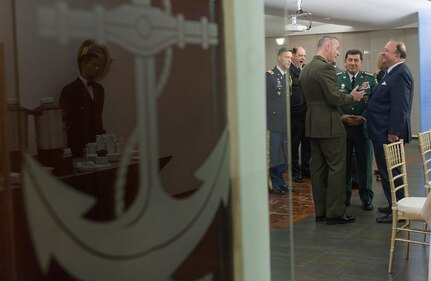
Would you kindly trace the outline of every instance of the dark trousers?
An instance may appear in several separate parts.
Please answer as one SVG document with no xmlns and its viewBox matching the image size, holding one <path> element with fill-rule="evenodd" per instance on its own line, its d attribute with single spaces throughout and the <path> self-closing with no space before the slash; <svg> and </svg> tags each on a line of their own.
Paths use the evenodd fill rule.
<svg viewBox="0 0 431 281">
<path fill-rule="evenodd" d="M 283 132 L 278 132 L 269 130 L 269 178 L 271 181 L 270 185 L 274 188 L 282 187 L 286 184 L 284 180 L 284 174 L 287 169 L 287 145 L 286 134 Z"/>
<path fill-rule="evenodd" d="M 383 190 L 389 206 L 392 206 L 391 194 L 390 189 L 388 173 L 387 167 L 385 159 L 383 144 L 386 144 L 382 142 L 373 141 L 374 154 L 379 173 L 380 173 Z M 404 190 L 398 190 L 396 193 L 397 200 L 404 198 Z M 401 173 L 401 169 L 393 169 L 393 175 L 395 176 Z M 401 178 L 396 181 L 396 186 L 403 182 Z"/>
<path fill-rule="evenodd" d="M 331 218 L 342 216 L 345 212 L 345 194 L 346 172 L 345 168 L 346 154 L 346 136 L 332 138 L 311 138 L 311 178 L 313 198 L 316 216 L 324 216 Z"/>
<path fill-rule="evenodd" d="M 353 171 L 355 168 L 359 184 L 359 192 L 360 198 L 362 202 L 366 200 L 371 202 L 374 194 L 372 190 L 372 145 L 370 140 L 353 140 L 347 139 L 346 144 L 347 151 L 346 156 L 346 202 L 350 202 L 351 197 L 352 193 L 352 179 Z M 353 157 L 354 154 L 357 157 Z"/>
<path fill-rule="evenodd" d="M 291 130 L 292 152 L 292 176 L 301 176 L 309 177 L 310 173 L 310 165 L 311 147 L 309 138 L 305 137 L 305 119 L 294 118 L 292 115 L 291 125 L 292 124 Z M 301 154 L 301 163 L 300 165 L 299 158 L 299 154 Z"/>
</svg>

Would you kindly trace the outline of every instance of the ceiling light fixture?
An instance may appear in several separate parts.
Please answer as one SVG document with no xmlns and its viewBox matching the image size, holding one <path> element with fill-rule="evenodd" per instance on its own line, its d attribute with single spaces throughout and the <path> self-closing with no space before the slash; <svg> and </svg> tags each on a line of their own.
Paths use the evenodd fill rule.
<svg viewBox="0 0 431 281">
<path fill-rule="evenodd" d="M 285 28 L 288 32 L 302 32 L 311 29 L 312 23 L 311 17 L 311 13 L 307 12 L 302 9 L 302 5 L 304 0 L 297 0 L 297 9 L 294 15 L 290 15 L 285 15 L 285 19 L 288 18 L 290 19 L 290 22 L 286 23 Z M 287 14 L 287 4 L 285 10 L 286 14 Z"/>
<path fill-rule="evenodd" d="M 278 46 L 279 44 L 279 46 L 284 44 L 285 40 L 285 38 L 283 37 L 279 37 L 281 38 L 276 38 L 275 40 L 277 44 Z"/>
</svg>

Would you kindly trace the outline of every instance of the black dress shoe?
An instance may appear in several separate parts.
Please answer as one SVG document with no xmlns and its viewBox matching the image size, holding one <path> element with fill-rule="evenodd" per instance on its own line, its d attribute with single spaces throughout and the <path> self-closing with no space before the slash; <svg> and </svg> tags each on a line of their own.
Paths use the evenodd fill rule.
<svg viewBox="0 0 431 281">
<path fill-rule="evenodd" d="M 373 206 L 371 202 L 367 200 L 364 200 L 362 204 L 362 209 L 365 210 L 370 211 L 368 210 L 373 210 Z"/>
<path fill-rule="evenodd" d="M 296 190 L 292 187 L 290 187 L 286 184 L 285 184 L 281 187 L 280 188 L 286 192 L 293 192 Z"/>
<path fill-rule="evenodd" d="M 293 179 L 293 182 L 299 183 L 303 183 L 303 181 L 304 181 L 302 176 L 301 175 L 297 175 L 299 176 L 295 176 Z"/>
<path fill-rule="evenodd" d="M 392 223 L 392 213 L 388 213 L 390 214 L 387 214 L 381 217 L 377 218 L 376 217 L 376 222 L 381 223 Z"/>
<path fill-rule="evenodd" d="M 274 187 L 271 189 L 269 189 L 269 193 L 277 195 L 283 195 L 287 193 L 281 188 L 279 187 Z"/>
<path fill-rule="evenodd" d="M 344 215 L 342 216 L 331 218 L 326 218 L 326 224 L 330 225 L 343 224 L 352 223 L 355 221 L 355 217 L 353 216 L 348 215 Z"/>
<path fill-rule="evenodd" d="M 392 212 L 391 214 L 387 214 L 381 217 L 377 218 L 376 217 L 376 222 L 381 223 L 392 223 L 392 218 L 393 220 Z M 398 222 L 400 223 L 404 223 L 407 221 L 404 219 L 398 219 Z"/>
<path fill-rule="evenodd" d="M 324 216 L 316 216 L 315 219 L 316 222 L 322 222 L 326 221 L 326 217 Z"/>
<path fill-rule="evenodd" d="M 380 213 L 389 214 L 392 212 L 392 208 L 389 206 L 380 208 L 379 206 L 378 210 Z"/>
</svg>

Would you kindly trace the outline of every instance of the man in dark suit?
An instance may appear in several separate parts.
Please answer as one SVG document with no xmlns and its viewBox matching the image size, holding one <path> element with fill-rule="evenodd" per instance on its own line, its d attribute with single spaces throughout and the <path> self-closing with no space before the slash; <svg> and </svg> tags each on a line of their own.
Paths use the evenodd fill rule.
<svg viewBox="0 0 431 281">
<path fill-rule="evenodd" d="M 414 88 L 412 75 L 409 69 L 405 63 L 406 55 L 406 48 L 404 43 L 400 41 L 389 41 L 385 46 L 382 55 L 382 61 L 387 69 L 385 74 L 373 93 L 369 100 L 366 115 L 369 136 L 373 142 L 374 154 L 378 169 L 381 177 L 383 190 L 389 206 L 377 209 L 385 216 L 375 219 L 380 223 L 392 223 L 391 197 L 387 168 L 384 153 L 383 144 L 391 143 L 403 139 L 405 143 L 409 143 L 411 139 L 411 129 L 410 120 Z M 403 198 L 404 194 L 401 191 L 396 193 L 397 199 Z"/>
<path fill-rule="evenodd" d="M 347 146 L 346 171 L 346 205 L 350 205 L 350 201 L 352 194 L 352 167 L 358 167 L 356 172 L 359 182 L 359 195 L 362 202 L 362 210 L 373 210 L 372 201 L 373 197 L 372 184 L 372 144 L 368 136 L 365 119 L 362 115 L 366 109 L 368 98 L 377 85 L 377 82 L 374 74 L 360 70 L 363 63 L 363 53 L 359 50 L 351 49 L 346 52 L 344 62 L 346 70 L 338 73 L 337 74 L 341 94 L 348 94 L 355 86 L 359 86 L 366 94 L 365 98 L 350 105 L 341 107 L 342 115 L 342 120 L 347 132 L 346 142 Z M 357 165 L 353 165 L 355 160 Z M 352 157 L 355 152 L 355 158 Z"/>
<path fill-rule="evenodd" d="M 316 215 L 316 221 L 324 221 L 328 224 L 342 224 L 354 222 L 355 218 L 345 214 L 345 191 L 346 131 L 339 115 L 339 106 L 350 104 L 363 98 L 364 92 L 358 92 L 356 86 L 349 95 L 340 95 L 335 69 L 333 65 L 339 54 L 340 45 L 337 39 L 331 36 L 323 36 L 317 43 L 317 53 L 309 64 L 305 66 L 301 73 L 300 80 L 301 87 L 307 103 L 307 111 L 305 128 L 306 136 L 310 137 L 311 145 L 311 173 L 312 189 Z"/>
<path fill-rule="evenodd" d="M 284 47 L 278 50 L 277 65 L 271 70 L 267 71 L 266 76 L 267 113 L 267 123 L 269 142 L 268 149 L 269 147 L 269 186 L 270 192 L 280 195 L 284 194 L 288 189 L 283 177 L 284 173 L 287 169 L 287 136 L 286 132 L 287 128 L 286 105 L 286 81 L 291 85 L 291 80 L 289 74 L 289 68 L 292 61 L 292 52 Z"/>
<path fill-rule="evenodd" d="M 78 62 L 80 74 L 78 78 L 63 88 L 60 97 L 60 106 L 62 110 L 64 124 L 66 129 L 68 145 L 71 149 L 74 157 L 79 157 L 83 155 L 83 150 L 86 144 L 92 142 L 96 141 L 96 135 L 104 133 L 102 118 L 102 114 L 104 102 L 104 87 L 93 80 L 99 76 L 101 70 L 99 58 L 96 54 L 90 53 L 78 57 Z"/>
<path fill-rule="evenodd" d="M 292 63 L 289 70 L 290 76 L 292 79 L 291 101 L 290 105 L 291 113 L 291 129 L 292 133 L 291 138 L 292 146 L 292 176 L 294 181 L 299 182 L 303 182 L 303 177 L 310 178 L 310 140 L 305 135 L 305 120 L 307 107 L 300 89 L 299 80 L 300 75 L 306 56 L 306 52 L 304 48 L 300 46 L 292 48 Z M 301 162 L 300 164 L 299 158 L 301 158 Z"/>
</svg>

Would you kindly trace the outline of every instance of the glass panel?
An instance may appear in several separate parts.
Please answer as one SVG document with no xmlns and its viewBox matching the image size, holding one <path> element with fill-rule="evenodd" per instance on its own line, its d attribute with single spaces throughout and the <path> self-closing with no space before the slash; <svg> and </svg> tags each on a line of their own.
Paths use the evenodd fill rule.
<svg viewBox="0 0 431 281">
<path fill-rule="evenodd" d="M 17 123 L 19 143 L 16 147 L 18 162 L 16 172 L 21 181 L 14 192 L 15 239 L 21 242 L 15 246 L 17 268 L 26 269 L 15 272 L 19 280 L 231 280 L 233 275 L 233 260 L 230 203 L 228 126 L 227 128 L 222 2 L 197 0 L 183 1 L 113 1 L 64 1 L 18 1 L 15 6 L 18 68 L 17 80 L 19 100 L 10 100 L 10 108 L 14 115 L 11 121 Z"/>
</svg>

